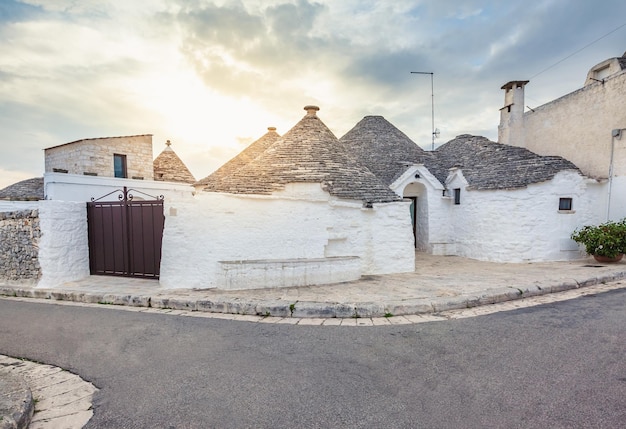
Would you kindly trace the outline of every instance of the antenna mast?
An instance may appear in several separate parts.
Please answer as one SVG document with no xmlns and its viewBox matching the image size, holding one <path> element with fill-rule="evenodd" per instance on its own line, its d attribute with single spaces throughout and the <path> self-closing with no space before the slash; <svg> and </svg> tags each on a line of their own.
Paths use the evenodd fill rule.
<svg viewBox="0 0 626 429">
<path fill-rule="evenodd" d="M 411 74 L 417 74 L 430 75 L 431 79 L 431 110 L 432 140 L 432 145 L 431 150 L 434 150 L 435 146 L 435 138 L 439 136 L 439 130 L 435 129 L 434 122 L 434 72 L 413 72 L 412 70 Z"/>
</svg>

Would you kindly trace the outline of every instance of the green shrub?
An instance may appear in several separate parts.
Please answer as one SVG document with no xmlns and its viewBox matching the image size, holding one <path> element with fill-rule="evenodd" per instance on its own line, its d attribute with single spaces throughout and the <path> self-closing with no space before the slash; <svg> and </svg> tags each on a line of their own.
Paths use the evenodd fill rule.
<svg viewBox="0 0 626 429">
<path fill-rule="evenodd" d="M 621 254 L 626 253 L 626 218 L 618 222 L 611 221 L 595 226 L 584 226 L 580 229 L 575 230 L 570 237 L 578 243 L 583 244 L 587 253 L 593 255 L 603 256 L 613 258 Z"/>
</svg>

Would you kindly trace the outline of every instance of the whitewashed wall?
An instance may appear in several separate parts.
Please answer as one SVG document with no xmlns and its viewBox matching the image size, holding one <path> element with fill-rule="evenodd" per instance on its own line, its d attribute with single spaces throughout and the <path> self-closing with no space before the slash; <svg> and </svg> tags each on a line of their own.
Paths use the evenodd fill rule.
<svg viewBox="0 0 626 429">
<path fill-rule="evenodd" d="M 363 208 L 361 202 L 338 201 L 322 190 L 319 184 L 291 184 L 283 191 L 270 196 L 243 196 L 203 192 L 196 195 L 193 199 L 165 199 L 165 220 L 160 282 L 166 288 L 196 287 L 201 288 L 216 287 L 220 261 L 279 259 L 310 259 L 343 256 L 356 256 L 360 258 L 362 274 L 370 274 L 411 271 L 415 269 L 411 229 L 407 202 L 376 205 L 370 209 Z"/>
<path fill-rule="evenodd" d="M 460 206 L 451 201 L 450 216 L 458 255 L 475 259 L 502 262 L 550 261 L 577 259 L 585 255 L 569 237 L 573 230 L 586 224 L 595 224 L 603 221 L 602 214 L 605 187 L 572 171 L 565 171 L 557 174 L 551 181 L 530 185 L 526 188 L 511 190 L 462 190 Z M 559 212 L 558 206 L 560 197 L 573 197 L 573 210 L 569 212 Z M 457 183 L 449 183 L 450 188 L 464 186 L 459 175 Z"/>
<path fill-rule="evenodd" d="M 74 281 L 89 276 L 89 252 L 86 204 L 82 202 L 39 201 L 39 209 L 41 233 L 39 256 L 42 274 L 38 287 L 53 287 L 69 281 Z"/>
<path fill-rule="evenodd" d="M 614 177 L 611 189 L 610 205 L 607 210 L 608 214 L 603 220 L 620 220 L 626 217 L 626 176 L 622 176 Z M 608 199 L 608 182 L 605 187 L 607 197 Z"/>
<path fill-rule="evenodd" d="M 121 189 L 125 186 L 130 189 L 135 189 L 153 196 L 163 195 L 167 198 L 191 197 L 194 190 L 193 186 L 185 184 L 159 181 L 124 179 L 108 177 L 89 176 L 61 173 L 44 173 L 44 194 L 46 200 L 69 201 L 89 201 L 93 198 L 98 198 L 117 189 Z M 138 199 L 152 199 L 135 191 L 134 196 Z M 103 200 L 117 200 L 117 196 L 113 196 Z"/>
</svg>

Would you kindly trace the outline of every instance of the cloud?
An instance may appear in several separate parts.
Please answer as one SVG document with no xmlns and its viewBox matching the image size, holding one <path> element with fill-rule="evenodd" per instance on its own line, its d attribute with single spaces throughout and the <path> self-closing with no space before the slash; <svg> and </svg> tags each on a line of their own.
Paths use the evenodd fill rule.
<svg viewBox="0 0 626 429">
<path fill-rule="evenodd" d="M 174 141 L 174 148 L 196 176 L 203 177 L 241 149 L 240 141 L 252 141 L 264 134 L 267 126 L 276 126 L 282 135 L 304 115 L 304 104 L 319 104 L 321 118 L 339 138 L 366 114 L 383 115 L 425 148 L 431 143 L 431 89 L 429 76 L 411 75 L 410 71 L 434 72 L 435 126 L 441 129 L 440 144 L 462 133 L 482 134 L 495 140 L 503 95 L 499 89 L 506 81 L 532 78 L 527 88 L 527 103 L 533 107 L 581 87 L 590 66 L 623 52 L 624 28 L 544 73 L 539 73 L 622 23 L 626 7 L 621 0 L 606 0 L 601 7 L 591 2 L 551 0 L 541 2 L 469 0 L 454 2 L 351 0 L 157 0 L 146 3 L 118 0 L 8 0 L 0 3 L 0 165 L 4 171 L 30 171 L 38 175 L 43 166 L 41 149 L 79 138 L 154 133 L 155 153 L 166 138 Z"/>
</svg>

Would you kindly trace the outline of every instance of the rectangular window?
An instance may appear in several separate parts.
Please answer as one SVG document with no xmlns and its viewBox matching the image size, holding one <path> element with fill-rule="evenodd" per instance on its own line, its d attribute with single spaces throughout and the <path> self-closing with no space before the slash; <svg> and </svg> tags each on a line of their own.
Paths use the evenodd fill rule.
<svg viewBox="0 0 626 429">
<path fill-rule="evenodd" d="M 572 209 L 572 198 L 560 198 L 559 201 L 559 210 L 562 211 L 571 211 Z"/>
<path fill-rule="evenodd" d="M 121 178 L 126 178 L 127 176 L 127 170 L 126 155 L 116 154 L 114 154 L 114 177 Z"/>
<path fill-rule="evenodd" d="M 454 204 L 456 205 L 460 205 L 461 199 L 461 189 L 459 188 L 455 188 L 454 191 Z"/>
</svg>

